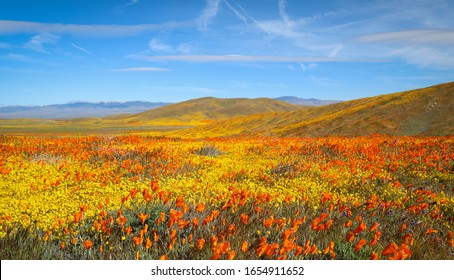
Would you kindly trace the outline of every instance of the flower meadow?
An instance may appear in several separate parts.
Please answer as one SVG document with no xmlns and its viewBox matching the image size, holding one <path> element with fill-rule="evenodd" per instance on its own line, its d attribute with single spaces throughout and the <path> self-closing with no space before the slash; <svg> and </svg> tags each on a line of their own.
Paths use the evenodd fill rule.
<svg viewBox="0 0 454 280">
<path fill-rule="evenodd" d="M 229 259 L 436 259 L 454 259 L 453 223 L 454 219 L 454 136 L 440 137 L 370 136 L 366 137 L 278 138 L 264 137 L 196 139 L 183 139 L 135 135 L 59 137 L 0 136 L 0 259 L 162 259 L 185 260 Z"/>
</svg>

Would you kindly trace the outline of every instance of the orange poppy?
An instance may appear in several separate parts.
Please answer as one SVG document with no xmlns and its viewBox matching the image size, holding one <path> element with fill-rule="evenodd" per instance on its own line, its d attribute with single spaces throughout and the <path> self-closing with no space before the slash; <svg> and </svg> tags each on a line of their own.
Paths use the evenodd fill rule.
<svg viewBox="0 0 454 280">
<path fill-rule="evenodd" d="M 182 207 L 184 204 L 183 198 L 181 195 L 177 197 L 176 202 L 176 207 Z"/>
<path fill-rule="evenodd" d="M 204 204 L 203 203 L 199 203 L 196 207 L 195 209 L 197 212 L 201 212 L 205 211 L 206 208 Z"/>
<path fill-rule="evenodd" d="M 428 230 L 424 233 L 427 235 L 431 235 L 430 234 L 438 232 L 437 230 L 431 228 L 427 229 Z"/>
<path fill-rule="evenodd" d="M 244 224 L 248 224 L 249 220 L 249 216 L 245 214 L 241 214 L 240 217 L 242 223 Z"/>
<path fill-rule="evenodd" d="M 141 212 L 138 214 L 138 217 L 141 223 L 144 224 L 144 223 L 149 216 L 149 214 L 145 214 Z"/>
<path fill-rule="evenodd" d="M 233 260 L 235 257 L 236 256 L 236 252 L 234 250 L 230 250 L 227 255 L 227 260 Z"/>
<path fill-rule="evenodd" d="M 374 251 L 373 253 L 372 251 L 371 260 L 378 260 L 379 258 L 378 253 L 377 255 Z"/>
<path fill-rule="evenodd" d="M 367 227 L 365 223 L 361 221 L 357 228 L 355 229 L 353 233 L 356 234 L 357 234 L 367 229 Z"/>
<path fill-rule="evenodd" d="M 370 232 L 374 231 L 378 229 L 378 222 L 375 222 L 371 227 L 369 230 L 369 232 Z"/>
<path fill-rule="evenodd" d="M 354 252 L 357 252 L 367 243 L 365 239 L 361 239 L 357 244 L 354 249 Z"/>
<path fill-rule="evenodd" d="M 85 248 L 88 250 L 93 246 L 93 244 L 91 240 L 86 240 L 84 243 Z"/>
<path fill-rule="evenodd" d="M 200 250 L 204 247 L 205 241 L 203 238 L 199 238 L 197 241 L 196 246 L 196 248 Z"/>
<path fill-rule="evenodd" d="M 248 248 L 249 245 L 247 241 L 243 241 L 241 248 L 242 253 L 243 252 L 245 252 L 249 249 Z"/>
<path fill-rule="evenodd" d="M 387 256 L 393 254 L 398 248 L 398 246 L 394 243 L 392 243 L 387 246 L 387 247 L 383 249 L 381 254 L 384 256 Z"/>
<path fill-rule="evenodd" d="M 349 242 L 351 241 L 355 238 L 355 234 L 353 232 L 349 232 L 346 239 L 348 243 Z"/>
<path fill-rule="evenodd" d="M 133 241 L 136 246 L 138 246 L 142 244 L 143 242 L 143 238 L 141 237 L 134 236 Z"/>
<path fill-rule="evenodd" d="M 150 249 L 151 248 L 153 243 L 152 242 L 150 238 L 148 237 L 147 236 L 146 245 L 146 249 Z"/>
</svg>

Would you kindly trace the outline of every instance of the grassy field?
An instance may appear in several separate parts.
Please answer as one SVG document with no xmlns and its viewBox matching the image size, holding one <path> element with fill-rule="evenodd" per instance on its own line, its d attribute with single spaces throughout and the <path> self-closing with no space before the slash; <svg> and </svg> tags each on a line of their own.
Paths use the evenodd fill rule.
<svg viewBox="0 0 454 280">
<path fill-rule="evenodd" d="M 454 259 L 454 245 L 452 227 L 454 219 L 454 137 L 407 137 L 387 136 L 292 138 L 250 137 L 195 139 L 185 139 L 136 135 L 104 135 L 98 136 L 0 136 L 0 259 L 355 259 Z"/>
</svg>

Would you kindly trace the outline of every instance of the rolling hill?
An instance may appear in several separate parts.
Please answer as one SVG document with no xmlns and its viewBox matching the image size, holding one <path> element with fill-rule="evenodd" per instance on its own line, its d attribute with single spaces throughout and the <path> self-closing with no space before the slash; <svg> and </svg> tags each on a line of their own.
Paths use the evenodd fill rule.
<svg viewBox="0 0 454 280">
<path fill-rule="evenodd" d="M 277 100 L 266 98 L 251 99 L 243 98 L 224 99 L 208 97 L 172 104 L 135 114 L 125 114 L 96 118 L 58 119 L 26 119 L 0 120 L 0 133 L 51 133 L 58 134 L 125 133 L 136 132 L 175 137 L 191 137 L 195 138 L 236 136 L 243 135 L 260 135 L 281 137 L 302 136 L 326 136 L 330 135 L 347 136 L 355 136 L 376 134 L 405 135 L 446 135 L 454 133 L 454 81 L 426 88 L 347 101 L 321 106 L 300 106 Z"/>
<path fill-rule="evenodd" d="M 261 113 L 280 112 L 288 112 L 301 109 L 301 107 L 281 101 L 267 98 L 248 99 L 246 98 L 232 98 L 226 99 L 210 97 L 205 97 L 186 101 L 165 106 L 132 115 L 124 116 L 113 116 L 104 119 L 107 120 L 125 123 L 154 125 L 177 126 L 194 126 L 203 125 L 233 118 L 238 117 Z"/>
<path fill-rule="evenodd" d="M 376 133 L 396 135 L 446 135 L 454 133 L 454 83 L 451 82 L 421 89 L 360 99 L 322 106 L 305 108 L 295 111 L 289 112 L 252 115 L 222 121 L 193 129 L 178 131 L 176 135 L 188 137 L 209 137 L 243 135 L 270 135 L 283 137 L 288 136 L 324 136 L 328 135 L 351 136 L 368 135 Z"/>
</svg>

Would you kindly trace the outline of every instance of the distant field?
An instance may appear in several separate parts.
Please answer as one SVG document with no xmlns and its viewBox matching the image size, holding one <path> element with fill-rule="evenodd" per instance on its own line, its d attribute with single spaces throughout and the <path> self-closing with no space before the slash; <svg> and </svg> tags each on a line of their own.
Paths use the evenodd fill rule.
<svg viewBox="0 0 454 280">
<path fill-rule="evenodd" d="M 52 137 L 40 133 L 39 137 L 25 136 L 0 136 L 0 259 L 7 259 L 450 259 L 454 259 L 454 242 L 452 228 L 454 220 L 454 137 L 407 137 L 385 136 L 297 138 L 245 137 L 206 139 L 183 139 L 137 135 L 62 136 Z"/>
</svg>

